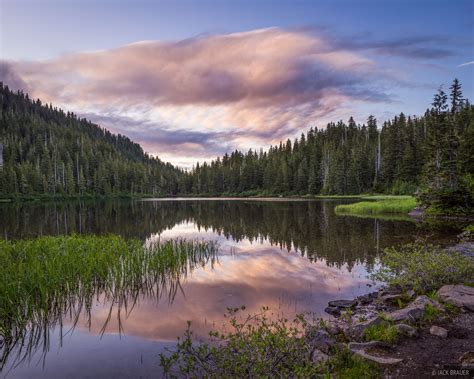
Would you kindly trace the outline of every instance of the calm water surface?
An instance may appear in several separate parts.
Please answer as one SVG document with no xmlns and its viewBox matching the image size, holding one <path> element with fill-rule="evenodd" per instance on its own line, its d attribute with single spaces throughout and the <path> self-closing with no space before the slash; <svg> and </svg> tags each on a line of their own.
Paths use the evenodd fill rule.
<svg viewBox="0 0 474 379">
<path fill-rule="evenodd" d="M 302 312 L 311 312 L 318 316 L 328 317 L 323 311 L 329 300 L 354 297 L 372 290 L 367 275 L 377 262 L 377 257 L 383 248 L 420 238 L 446 243 L 453 239 L 462 226 L 453 224 L 425 224 L 405 218 L 391 220 L 336 216 L 333 208 L 342 201 L 316 200 L 269 200 L 195 199 L 99 202 L 0 204 L 0 235 L 6 239 L 28 238 L 41 235 L 78 234 L 103 234 L 112 233 L 140 239 L 144 242 L 178 237 L 219 241 L 218 262 L 204 264 L 180 279 L 176 291 L 171 293 L 165 289 L 154 296 L 141 296 L 133 309 L 123 309 L 98 297 L 90 314 L 81 313 L 76 324 L 70 314 L 64 316 L 62 331 L 58 325 L 49 325 L 44 332 L 43 344 L 32 349 L 30 358 L 22 360 L 15 359 L 20 345 L 10 355 L 0 375 L 8 377 L 54 378 L 73 377 L 160 377 L 159 353 L 172 346 L 186 327 L 186 321 L 191 319 L 197 338 L 205 338 L 210 328 L 222 329 L 226 308 L 245 305 L 250 314 L 268 305 L 273 313 L 290 317 Z"/>
</svg>

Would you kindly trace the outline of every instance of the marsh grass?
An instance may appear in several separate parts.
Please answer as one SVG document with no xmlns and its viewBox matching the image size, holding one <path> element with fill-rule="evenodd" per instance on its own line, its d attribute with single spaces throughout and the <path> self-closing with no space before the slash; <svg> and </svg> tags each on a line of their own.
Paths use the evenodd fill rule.
<svg viewBox="0 0 474 379">
<path fill-rule="evenodd" d="M 342 204 L 336 206 L 335 210 L 336 214 L 361 215 L 396 214 L 401 213 L 408 213 L 416 207 L 416 201 L 413 197 L 401 196 L 394 198 L 380 198 L 380 200 L 370 201 L 364 201 L 351 204 Z M 373 197 L 370 199 L 378 199 L 378 197 Z"/>
<path fill-rule="evenodd" d="M 217 259 L 217 245 L 213 242 L 174 240 L 143 245 L 141 241 L 134 239 L 127 240 L 118 236 L 82 236 L 75 235 L 64 237 L 44 237 L 28 240 L 10 241 L 0 240 L 0 369 L 4 366 L 13 347 L 19 346 L 18 359 L 26 359 L 39 345 L 47 345 L 48 339 L 47 332 L 51 326 L 59 325 L 62 334 L 62 321 L 64 315 L 68 315 L 76 324 L 82 312 L 88 313 L 90 322 L 90 311 L 94 300 L 100 297 L 110 304 L 109 320 L 114 306 L 126 313 L 132 310 L 140 295 L 159 297 L 166 293 L 170 302 L 181 287 L 180 280 L 197 267 L 210 262 L 213 266 Z"/>
</svg>

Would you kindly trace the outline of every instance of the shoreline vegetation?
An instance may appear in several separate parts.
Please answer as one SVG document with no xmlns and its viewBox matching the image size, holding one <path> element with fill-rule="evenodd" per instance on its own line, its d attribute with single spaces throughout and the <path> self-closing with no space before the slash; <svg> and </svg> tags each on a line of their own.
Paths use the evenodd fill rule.
<svg viewBox="0 0 474 379">
<path fill-rule="evenodd" d="M 164 195 L 140 194 L 129 194 L 125 193 L 121 194 L 97 195 L 92 194 L 76 195 L 62 195 L 56 194 L 30 195 L 0 196 L 0 201 L 6 202 L 23 201 L 58 201 L 81 200 L 93 200 L 134 199 L 138 200 L 147 199 L 181 199 L 204 198 L 214 198 L 218 199 L 223 198 L 261 199 L 305 199 L 309 200 L 314 199 L 366 199 L 373 200 L 406 198 L 411 196 L 401 195 L 367 194 L 351 195 L 314 195 L 308 194 L 304 195 L 294 194 L 287 194 L 255 193 L 233 193 L 211 194 L 182 194 L 174 196 Z"/>
<path fill-rule="evenodd" d="M 62 326 L 63 315 L 69 315 L 75 324 L 82 313 L 89 314 L 95 298 L 100 295 L 113 306 L 122 307 L 125 313 L 131 310 L 140 296 L 145 295 L 158 298 L 166 293 L 171 301 L 180 287 L 180 280 L 196 268 L 208 263 L 214 265 L 217 261 L 218 245 L 211 241 L 189 241 L 178 239 L 145 244 L 137 239 L 128 239 L 113 235 L 102 236 L 92 235 L 73 235 L 56 237 L 39 237 L 31 239 L 8 241 L 0 239 L 0 334 L 0 371 L 15 346 L 19 348 L 16 359 L 24 359 L 34 350 L 48 343 L 49 327 L 56 325 Z"/>
<path fill-rule="evenodd" d="M 397 198 L 386 198 L 374 197 L 374 201 L 365 201 L 349 204 L 341 204 L 336 206 L 335 209 L 336 214 L 341 215 L 373 215 L 396 214 L 409 214 L 416 206 L 416 199 L 409 196 L 401 196 Z"/>
</svg>

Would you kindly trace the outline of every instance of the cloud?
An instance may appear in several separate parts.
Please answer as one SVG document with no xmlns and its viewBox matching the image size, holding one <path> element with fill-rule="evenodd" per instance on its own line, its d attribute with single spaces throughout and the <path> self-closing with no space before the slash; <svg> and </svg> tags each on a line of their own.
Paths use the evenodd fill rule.
<svg viewBox="0 0 474 379">
<path fill-rule="evenodd" d="M 472 65 L 474 64 L 474 61 L 468 61 L 470 62 L 466 62 L 459 65 L 456 67 L 461 67 L 465 66 Z"/>
<path fill-rule="evenodd" d="M 24 91 L 28 91 L 30 89 L 27 85 L 22 79 L 20 75 L 16 72 L 12 64 L 12 63 L 0 60 L 0 81 L 7 85 L 16 90 L 20 89 Z"/>
<path fill-rule="evenodd" d="M 446 36 L 439 35 L 437 36 L 413 36 L 401 38 L 382 40 L 372 40 L 366 36 L 363 38 L 341 39 L 337 46 L 343 48 L 347 48 L 353 50 L 371 50 L 381 55 L 396 56 L 406 58 L 426 60 L 427 59 L 437 59 L 450 57 L 457 54 L 456 50 L 445 48 L 440 48 L 439 45 L 449 45 L 454 47 L 464 45 L 463 41 L 458 41 Z"/>
<path fill-rule="evenodd" d="M 90 118 L 115 132 L 124 134 L 142 144 L 148 152 L 184 159 L 207 159 L 237 148 L 243 149 L 264 147 L 300 133 L 317 121 L 349 116 L 356 102 L 389 103 L 394 101 L 387 88 L 397 84 L 398 79 L 394 72 L 379 66 L 370 54 L 392 54 L 413 58 L 435 58 L 450 55 L 451 51 L 436 48 L 429 45 L 437 40 L 423 37 L 389 41 L 363 41 L 359 38 L 347 39 L 333 39 L 320 30 L 291 30 L 271 28 L 239 33 L 201 36 L 180 41 L 144 41 L 109 50 L 75 53 L 44 61 L 1 62 L 0 79 L 14 87 L 26 89 L 34 96 Z"/>
</svg>

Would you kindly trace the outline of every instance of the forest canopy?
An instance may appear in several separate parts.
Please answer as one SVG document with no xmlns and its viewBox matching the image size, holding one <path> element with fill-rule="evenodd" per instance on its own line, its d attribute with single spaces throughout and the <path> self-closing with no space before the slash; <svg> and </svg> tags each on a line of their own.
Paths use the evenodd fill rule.
<svg viewBox="0 0 474 379">
<path fill-rule="evenodd" d="M 6 197 L 48 194 L 67 196 L 102 195 L 149 195 L 156 196 L 193 195 L 349 195 L 373 192 L 396 194 L 417 194 L 420 201 L 434 211 L 445 212 L 448 208 L 457 213 L 467 213 L 472 209 L 474 164 L 474 107 L 463 97 L 460 83 L 456 78 L 446 94 L 441 87 L 434 96 L 431 106 L 421 117 L 400 114 L 379 126 L 377 120 L 371 115 L 363 125 L 356 123 L 352 117 L 346 122 L 329 123 L 325 128 L 309 130 L 293 141 L 289 139 L 264 151 L 233 152 L 208 163 L 197 164 L 190 172 L 186 172 L 145 153 L 140 146 L 121 135 L 115 135 L 88 120 L 79 118 L 74 114 L 31 99 L 21 91 L 13 92 L 6 86 L 0 85 L 0 142 L 3 146 L 3 166 L 0 172 L 0 194 Z"/>
</svg>

